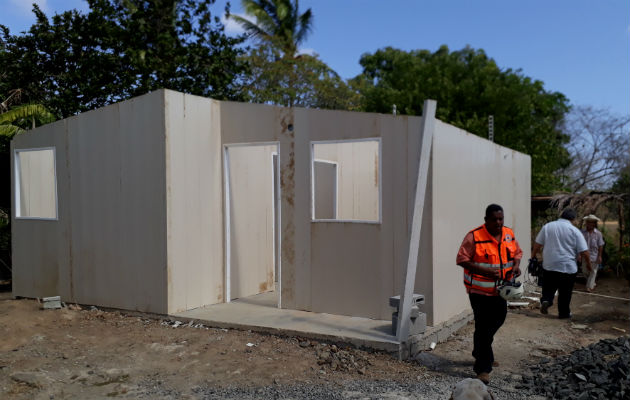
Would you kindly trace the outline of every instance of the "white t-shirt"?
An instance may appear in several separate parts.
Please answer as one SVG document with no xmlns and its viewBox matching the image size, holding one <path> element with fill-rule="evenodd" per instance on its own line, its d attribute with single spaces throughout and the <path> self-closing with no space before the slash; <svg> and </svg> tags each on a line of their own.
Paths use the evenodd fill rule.
<svg viewBox="0 0 630 400">
<path fill-rule="evenodd" d="M 543 246 L 543 269 L 565 273 L 577 273 L 576 257 L 582 252 L 588 250 L 586 242 L 580 230 L 577 228 L 568 220 L 560 218 L 559 220 L 545 224 L 537 236 L 535 242 Z"/>
</svg>

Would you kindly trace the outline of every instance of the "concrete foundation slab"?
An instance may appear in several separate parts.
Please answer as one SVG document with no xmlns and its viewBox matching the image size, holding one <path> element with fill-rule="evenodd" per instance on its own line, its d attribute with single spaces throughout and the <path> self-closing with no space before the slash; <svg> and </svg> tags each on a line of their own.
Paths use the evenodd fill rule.
<svg viewBox="0 0 630 400">
<path fill-rule="evenodd" d="M 429 349 L 431 342 L 439 343 L 445 341 L 452 334 L 472 320 L 472 311 L 466 311 L 445 322 L 435 326 L 431 326 L 422 334 L 410 336 L 408 343 L 400 344 L 392 333 L 390 321 L 277 308 L 277 292 L 268 292 L 226 303 L 216 304 L 170 315 L 179 319 L 200 321 L 210 326 L 225 328 L 247 329 L 285 336 L 296 336 L 318 340 L 349 344 L 362 348 L 368 348 L 388 352 L 401 359 L 413 358 L 419 352 Z"/>
<path fill-rule="evenodd" d="M 277 292 L 268 292 L 227 303 L 217 304 L 173 314 L 174 317 L 198 320 L 217 327 L 247 329 L 275 334 L 297 336 L 308 338 L 351 344 L 358 347 L 365 347 L 390 352 L 398 352 L 399 344 L 391 333 L 391 321 L 378 320 L 363 318 L 277 308 Z"/>
</svg>

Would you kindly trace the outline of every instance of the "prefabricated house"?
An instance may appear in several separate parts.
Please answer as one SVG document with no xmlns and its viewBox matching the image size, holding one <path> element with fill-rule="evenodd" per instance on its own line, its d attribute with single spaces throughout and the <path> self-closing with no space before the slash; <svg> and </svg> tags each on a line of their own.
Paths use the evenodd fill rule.
<svg viewBox="0 0 630 400">
<path fill-rule="evenodd" d="M 505 224 L 513 228 L 524 251 L 530 249 L 530 158 L 438 120 L 431 111 L 420 117 L 282 107 L 219 101 L 162 89 L 149 94 L 49 124 L 15 137 L 12 142 L 13 195 L 13 295 L 27 297 L 61 296 L 63 301 L 122 309 L 168 314 L 275 291 L 279 308 L 387 320 L 391 318 L 390 296 L 404 294 L 406 279 L 408 290 L 425 295 L 423 308 L 429 325 L 439 324 L 470 308 L 455 257 L 465 233 L 482 224 L 485 207 L 494 202 L 505 207 Z M 419 204 L 421 213 L 415 216 L 420 237 L 413 245 L 412 224 Z M 413 273 L 409 274 L 409 249 L 418 254 Z M 418 186 L 421 161 L 425 161 L 425 184 Z"/>
</svg>

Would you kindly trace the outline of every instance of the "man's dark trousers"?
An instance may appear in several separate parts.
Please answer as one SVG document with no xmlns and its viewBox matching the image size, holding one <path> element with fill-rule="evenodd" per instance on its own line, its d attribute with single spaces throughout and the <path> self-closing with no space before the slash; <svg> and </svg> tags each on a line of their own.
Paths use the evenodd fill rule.
<svg viewBox="0 0 630 400">
<path fill-rule="evenodd" d="M 499 296 L 488 296 L 471 293 L 469 297 L 474 314 L 475 323 L 474 342 L 474 346 L 472 354 L 475 359 L 473 370 L 478 374 L 485 372 L 490 373 L 492 370 L 492 364 L 494 361 L 492 346 L 493 340 L 495 334 L 504 322 L 507 314 L 507 302 Z"/>
<path fill-rule="evenodd" d="M 570 274 L 554 271 L 544 270 L 543 275 L 543 280 L 541 302 L 546 301 L 552 306 L 556 290 L 558 291 L 558 311 L 559 317 L 564 318 L 570 317 L 570 304 L 572 296 L 572 291 L 575 283 L 576 273 Z"/>
</svg>

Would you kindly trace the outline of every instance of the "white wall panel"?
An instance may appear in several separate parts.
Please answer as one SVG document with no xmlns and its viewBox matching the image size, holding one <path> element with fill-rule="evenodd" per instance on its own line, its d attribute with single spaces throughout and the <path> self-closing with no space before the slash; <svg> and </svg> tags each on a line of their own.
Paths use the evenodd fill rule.
<svg viewBox="0 0 630 400">
<path fill-rule="evenodd" d="M 314 219 L 337 219 L 337 208 L 338 198 L 337 194 L 338 178 L 338 164 L 331 162 L 325 162 L 314 160 L 313 163 L 313 185 Z"/>
<path fill-rule="evenodd" d="M 530 157 L 506 148 L 447 124 L 437 121 L 434 139 L 432 172 L 433 186 L 433 264 L 434 268 L 433 283 L 433 301 L 434 323 L 442 322 L 469 307 L 468 300 L 463 283 L 463 269 L 455 264 L 456 254 L 466 233 L 484 223 L 485 208 L 492 203 L 500 204 L 504 208 L 505 224 L 513 229 L 527 260 L 530 247 Z"/>
<path fill-rule="evenodd" d="M 70 195 L 73 205 L 70 218 L 71 230 L 72 273 L 70 277 L 76 302 L 119 308 L 163 313 L 167 311 L 166 284 L 166 225 L 164 103 L 163 91 L 154 93 L 77 116 L 68 120 L 68 161 L 70 168 Z"/>
<path fill-rule="evenodd" d="M 209 99 L 165 90 L 167 224 L 168 228 L 168 312 L 177 312 L 224 301 L 223 215 L 222 168 L 222 153 L 221 149 L 219 103 Z"/>
</svg>

